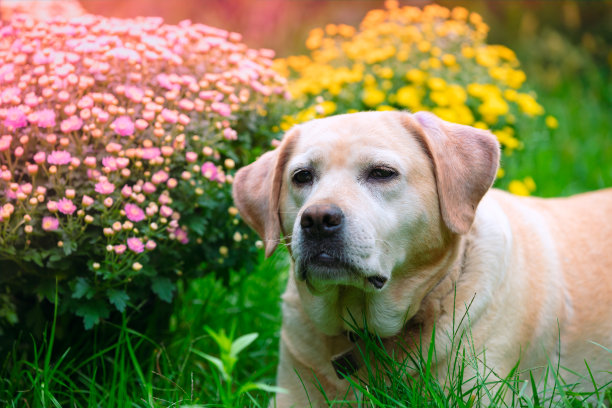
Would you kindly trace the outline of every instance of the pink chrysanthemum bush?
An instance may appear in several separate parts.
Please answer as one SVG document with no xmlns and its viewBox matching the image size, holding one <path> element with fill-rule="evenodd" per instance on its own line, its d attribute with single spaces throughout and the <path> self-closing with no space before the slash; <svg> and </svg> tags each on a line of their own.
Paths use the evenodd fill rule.
<svg viewBox="0 0 612 408">
<path fill-rule="evenodd" d="M 163 300 L 171 301 L 176 276 L 242 268 L 254 251 L 254 237 L 237 221 L 230 194 L 233 169 L 251 160 L 268 146 L 272 136 L 265 132 L 275 120 L 272 108 L 285 98 L 284 82 L 271 68 L 271 50 L 252 50 L 241 43 L 241 35 L 186 21 L 176 25 L 164 24 L 161 18 L 116 19 L 88 15 L 76 18 L 41 21 L 18 15 L 0 26 L 0 282 L 0 323 L 15 322 L 20 318 L 23 295 L 49 296 L 57 285 L 61 309 L 82 316 L 88 328 L 115 309 L 122 311 L 155 293 Z"/>
</svg>

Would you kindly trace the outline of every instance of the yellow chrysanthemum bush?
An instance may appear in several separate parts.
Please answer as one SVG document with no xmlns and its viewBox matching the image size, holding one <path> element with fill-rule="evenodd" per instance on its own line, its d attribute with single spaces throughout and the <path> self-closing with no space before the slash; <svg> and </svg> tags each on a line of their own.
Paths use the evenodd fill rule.
<svg viewBox="0 0 612 408">
<path fill-rule="evenodd" d="M 528 121 L 544 115 L 544 109 L 537 101 L 534 94 L 524 89 L 526 75 L 520 68 L 515 53 L 505 46 L 487 44 L 486 39 L 489 28 L 478 14 L 459 7 L 450 10 L 436 5 L 429 5 L 422 9 L 408 6 L 400 7 L 396 1 L 387 1 L 383 10 L 370 10 L 358 28 L 346 25 L 330 25 L 312 30 L 306 42 L 309 54 L 275 60 L 275 68 L 289 79 L 289 89 L 294 99 L 297 113 L 284 117 L 280 130 L 286 130 L 295 124 L 330 115 L 365 110 L 384 110 L 431 111 L 444 120 L 491 130 L 497 137 L 506 155 L 523 148 L 523 142 L 516 133 L 516 121 Z M 536 188 L 531 178 L 513 181 L 507 186 L 516 194 L 529 194 Z M 499 173 L 499 178 L 505 176 L 503 168 Z M 549 116 L 547 123 L 556 120 Z"/>
</svg>

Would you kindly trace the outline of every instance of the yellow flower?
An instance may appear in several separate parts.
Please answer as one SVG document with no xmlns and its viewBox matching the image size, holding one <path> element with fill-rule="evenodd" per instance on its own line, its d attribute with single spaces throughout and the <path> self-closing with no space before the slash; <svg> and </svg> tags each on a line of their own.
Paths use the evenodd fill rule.
<svg viewBox="0 0 612 408">
<path fill-rule="evenodd" d="M 397 104 L 404 107 L 414 110 L 420 107 L 421 103 L 422 93 L 423 92 L 414 86 L 408 85 L 401 88 L 397 91 L 396 98 Z"/>
<path fill-rule="evenodd" d="M 519 180 L 512 180 L 509 184 L 508 188 L 509 192 L 516 195 L 523 196 L 529 196 L 530 192 L 526 185 L 521 181 Z"/>
<path fill-rule="evenodd" d="M 503 94 L 505 99 L 509 101 L 516 101 L 517 97 L 518 94 L 516 90 L 512 89 L 506 89 Z"/>
<path fill-rule="evenodd" d="M 496 95 L 489 95 L 478 108 L 478 112 L 482 115 L 485 122 L 491 124 L 495 124 L 499 116 L 504 115 L 509 112 L 509 107 L 506 101 L 500 97 Z"/>
<path fill-rule="evenodd" d="M 499 178 L 503 178 L 505 174 L 505 170 L 504 169 L 500 167 L 497 172 L 496 178 L 501 179 Z"/>
<path fill-rule="evenodd" d="M 523 181 L 527 189 L 531 192 L 535 191 L 536 190 L 536 186 L 535 182 L 532 178 L 528 176 L 523 179 Z"/>
<path fill-rule="evenodd" d="M 448 87 L 447 92 L 448 97 L 450 105 L 457 105 L 464 104 L 467 99 L 467 94 L 465 90 L 461 86 L 456 84 L 453 84 Z"/>
<path fill-rule="evenodd" d="M 333 24 L 327 24 L 325 28 L 325 31 L 327 35 L 331 36 L 335 36 L 338 32 L 337 26 Z"/>
<path fill-rule="evenodd" d="M 436 107 L 431 110 L 432 112 L 440 118 L 447 121 L 452 122 L 457 122 L 458 120 L 458 116 L 456 112 L 450 108 Z"/>
<path fill-rule="evenodd" d="M 306 47 L 311 50 L 317 49 L 318 48 L 322 45 L 322 41 L 324 34 L 324 30 L 320 28 L 316 28 L 312 30 L 311 31 L 307 40 L 306 41 Z"/>
<path fill-rule="evenodd" d="M 433 69 L 440 69 L 442 66 L 442 64 L 440 60 L 432 57 L 432 58 L 429 59 L 429 67 Z"/>
<path fill-rule="evenodd" d="M 465 105 L 462 104 L 458 105 L 451 105 L 451 109 L 455 112 L 456 116 L 456 123 L 473 126 L 474 122 L 474 117 L 472 112 L 470 108 Z"/>
<path fill-rule="evenodd" d="M 328 100 L 321 103 L 316 106 L 317 113 L 318 113 L 324 116 L 328 116 L 332 114 L 336 111 L 337 107 L 336 103 Z"/>
<path fill-rule="evenodd" d="M 437 105 L 440 107 L 444 107 L 449 105 L 449 100 L 448 93 L 445 91 L 432 91 L 429 96 L 432 101 Z"/>
<path fill-rule="evenodd" d="M 453 19 L 465 21 L 467 18 L 469 14 L 468 10 L 463 7 L 454 7 L 451 13 Z"/>
<path fill-rule="evenodd" d="M 421 70 L 412 68 L 406 74 L 406 78 L 410 81 L 416 84 L 421 84 L 425 81 L 427 77 L 427 73 Z"/>
<path fill-rule="evenodd" d="M 450 54 L 444 54 L 442 57 L 442 62 L 447 66 L 452 66 L 456 64 L 456 59 L 454 55 Z"/>
<path fill-rule="evenodd" d="M 511 150 L 521 147 L 521 142 L 517 139 L 513 137 L 511 133 L 505 129 L 493 131 L 497 138 L 500 143 L 501 144 Z"/>
<path fill-rule="evenodd" d="M 390 111 L 397 110 L 394 107 L 387 105 L 380 105 L 375 109 L 378 111 Z"/>
<path fill-rule="evenodd" d="M 530 116 L 539 115 L 543 114 L 544 110 L 542 106 L 536 102 L 535 98 L 528 94 L 522 93 L 518 93 L 516 101 L 521 111 L 525 113 Z"/>
<path fill-rule="evenodd" d="M 466 58 L 474 58 L 475 54 L 476 54 L 474 48 L 469 46 L 465 46 L 463 47 L 462 48 L 462 55 Z"/>
<path fill-rule="evenodd" d="M 352 37 L 355 33 L 355 28 L 349 25 L 344 24 L 340 24 L 339 26 L 338 24 L 338 34 L 346 38 L 348 38 Z"/>
<path fill-rule="evenodd" d="M 431 45 L 429 42 L 425 41 L 422 41 L 417 44 L 417 46 L 418 50 L 424 53 L 429 51 L 431 47 Z"/>
<path fill-rule="evenodd" d="M 427 84 L 431 90 L 443 90 L 446 86 L 446 82 L 445 80 L 441 78 L 433 77 L 433 78 L 428 79 Z"/>
<path fill-rule="evenodd" d="M 551 129 L 557 129 L 559 124 L 557 119 L 553 116 L 552 115 L 548 115 L 545 119 L 546 126 Z"/>
<path fill-rule="evenodd" d="M 377 70 L 376 74 L 381 78 L 385 79 L 389 79 L 393 78 L 394 74 L 394 72 L 392 68 L 388 67 L 381 67 L 381 68 Z"/>
<path fill-rule="evenodd" d="M 385 101 L 385 93 L 379 89 L 375 87 L 366 87 L 362 94 L 362 102 L 368 107 L 372 108 L 377 106 L 381 104 Z"/>
</svg>

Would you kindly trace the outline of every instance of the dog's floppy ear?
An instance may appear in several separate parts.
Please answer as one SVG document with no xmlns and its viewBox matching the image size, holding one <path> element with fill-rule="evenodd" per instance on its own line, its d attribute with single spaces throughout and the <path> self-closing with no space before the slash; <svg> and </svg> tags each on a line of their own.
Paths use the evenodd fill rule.
<svg viewBox="0 0 612 408">
<path fill-rule="evenodd" d="M 267 258 L 273 253 L 279 242 L 281 231 L 279 208 L 279 202 L 283 171 L 299 132 L 296 127 L 286 134 L 280 146 L 274 150 L 266 153 L 249 165 L 240 169 L 236 174 L 233 185 L 233 196 L 235 204 L 246 223 L 256 231 L 264 242 L 265 254 Z"/>
<path fill-rule="evenodd" d="M 451 123 L 440 119 L 432 113 L 426 112 L 419 112 L 407 118 L 405 123 L 409 129 L 420 141 L 433 162 L 441 213 L 445 224 L 453 233 L 464 234 L 468 232 L 473 222 L 478 204 L 495 180 L 499 163 L 500 149 L 496 138 L 490 132 L 468 126 Z"/>
</svg>

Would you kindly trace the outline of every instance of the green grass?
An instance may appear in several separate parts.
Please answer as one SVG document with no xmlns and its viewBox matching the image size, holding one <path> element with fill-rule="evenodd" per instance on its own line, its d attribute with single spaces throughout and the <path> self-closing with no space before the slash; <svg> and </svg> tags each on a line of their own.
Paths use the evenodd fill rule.
<svg viewBox="0 0 612 408">
<path fill-rule="evenodd" d="M 260 263 L 258 270 L 246 271 L 232 276 L 228 287 L 212 277 L 190 281 L 188 286 L 181 286 L 171 315 L 148 316 L 152 324 L 141 333 L 131 328 L 142 315 L 122 316 L 116 325 L 106 322 L 87 332 L 78 329 L 59 346 L 56 341 L 55 324 L 50 322 L 42 341 L 33 340 L 25 332 L 0 364 L 0 406 L 15 407 L 156 407 L 200 405 L 205 406 L 225 406 L 216 376 L 215 367 L 203 355 L 220 356 L 219 344 L 213 337 L 224 329 L 235 339 L 242 335 L 255 332 L 259 334 L 256 340 L 242 351 L 232 373 L 233 384 L 261 383 L 259 388 L 274 385 L 278 352 L 278 339 L 280 328 L 280 294 L 287 276 L 277 271 L 287 271 L 287 258 L 282 253 Z M 233 400 L 231 406 L 266 406 L 270 393 L 263 391 L 250 391 Z M 31 347 L 23 347 L 23 342 L 30 342 Z"/>
<path fill-rule="evenodd" d="M 95 330 L 74 336 L 72 346 L 59 349 L 54 340 L 54 323 L 50 325 L 42 343 L 34 343 L 32 355 L 11 352 L 0 368 L 0 407 L 266 407 L 273 396 L 271 385 L 275 382 L 280 324 L 279 296 L 285 283 L 288 268 L 286 251 L 282 251 L 269 260 L 262 261 L 258 270 L 234 276 L 229 289 L 211 277 L 197 280 L 181 290 L 162 343 L 130 328 L 130 317 L 124 315 L 120 325 L 105 323 Z M 391 353 L 384 348 L 380 339 L 355 326 L 355 331 L 362 341 L 358 343 L 366 365 L 366 378 L 347 380 L 360 397 L 358 402 L 350 399 L 328 401 L 332 407 L 362 406 L 369 407 L 473 407 L 481 406 L 566 407 L 587 406 L 584 401 L 589 397 L 593 407 L 612 402 L 607 384 L 596 384 L 597 393 L 581 394 L 573 392 L 574 384 L 565 384 L 557 366 L 548 366 L 545 375 L 554 380 L 547 382 L 540 374 L 532 375 L 515 370 L 505 378 L 498 378 L 483 362 L 487 357 L 473 348 L 468 330 L 455 330 L 451 333 L 453 352 L 446 368 L 447 374 L 443 379 L 434 375 L 437 350 L 434 343 L 410 353 L 407 347 Z M 232 364 L 224 376 L 218 364 Z M 239 393 L 239 389 L 248 390 L 255 383 L 262 389 Z M 230 348 L 237 352 L 230 357 Z M 555 386 L 546 388 L 546 382 Z"/>
</svg>

